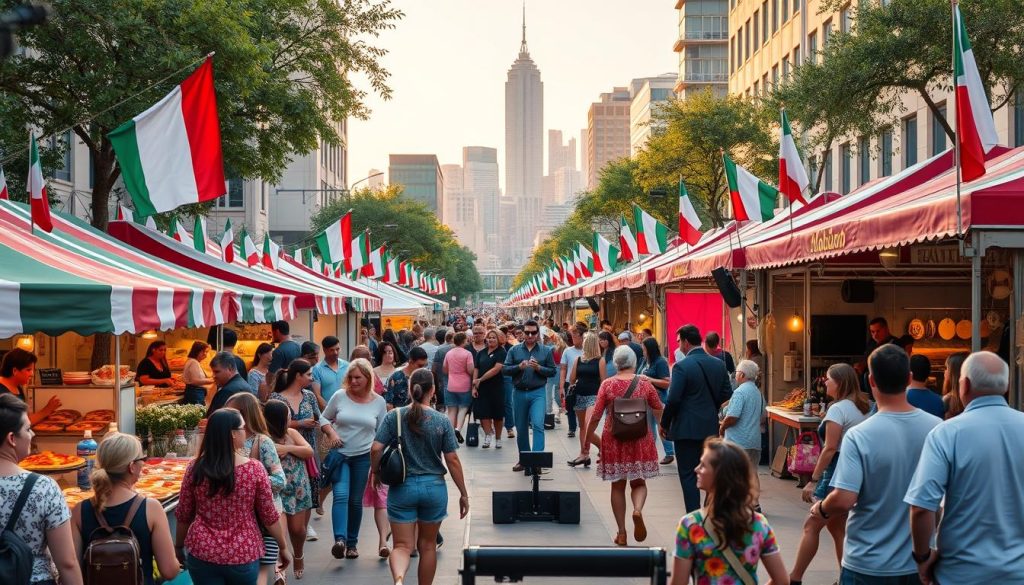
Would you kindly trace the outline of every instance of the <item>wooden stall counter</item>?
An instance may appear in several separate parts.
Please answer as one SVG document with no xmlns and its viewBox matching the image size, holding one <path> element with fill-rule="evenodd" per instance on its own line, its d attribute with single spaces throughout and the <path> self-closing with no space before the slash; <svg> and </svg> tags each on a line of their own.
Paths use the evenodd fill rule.
<svg viewBox="0 0 1024 585">
<path fill-rule="evenodd" d="M 775 454 L 771 463 L 771 471 L 774 476 L 782 478 L 793 478 L 786 466 L 786 456 L 790 447 L 795 443 L 801 432 L 808 431 L 816 431 L 822 419 L 817 416 L 805 416 L 802 411 L 795 411 L 781 407 L 767 406 L 768 421 L 784 426 L 785 430 L 781 437 L 781 440 L 777 440 L 778 435 L 775 431 L 775 424 L 771 425 L 771 439 Z"/>
</svg>

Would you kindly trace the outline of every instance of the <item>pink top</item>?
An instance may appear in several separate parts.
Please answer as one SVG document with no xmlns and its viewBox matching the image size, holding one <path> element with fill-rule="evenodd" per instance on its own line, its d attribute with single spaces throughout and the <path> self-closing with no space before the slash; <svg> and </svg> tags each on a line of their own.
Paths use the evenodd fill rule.
<svg viewBox="0 0 1024 585">
<path fill-rule="evenodd" d="M 472 377 L 474 369 L 474 362 L 472 353 L 463 347 L 454 347 L 445 354 L 444 363 L 448 369 L 448 378 L 447 391 L 455 393 L 464 393 L 470 391 L 472 384 Z"/>
<path fill-rule="evenodd" d="M 201 560 L 218 565 L 233 565 L 249 563 L 260 559 L 264 553 L 263 541 L 259 525 L 270 526 L 277 522 L 279 515 L 274 506 L 270 481 L 263 465 L 259 460 L 251 459 L 247 463 L 235 467 L 235 485 L 233 493 L 226 497 L 220 494 L 209 498 L 206 481 L 196 484 L 193 478 L 194 462 L 189 464 L 183 479 L 178 506 L 175 512 L 178 522 L 191 522 L 186 538 L 185 544 L 190 554 Z"/>
</svg>

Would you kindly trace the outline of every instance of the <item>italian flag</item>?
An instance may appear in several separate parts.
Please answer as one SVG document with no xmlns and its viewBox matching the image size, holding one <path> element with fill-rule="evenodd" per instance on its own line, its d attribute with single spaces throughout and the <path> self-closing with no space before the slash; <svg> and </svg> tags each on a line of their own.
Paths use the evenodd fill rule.
<svg viewBox="0 0 1024 585">
<path fill-rule="evenodd" d="M 260 256 L 259 251 L 256 246 L 250 235 L 243 229 L 242 233 L 243 249 L 243 254 L 248 265 L 252 267 L 260 264 Z"/>
<path fill-rule="evenodd" d="M 221 250 L 222 258 L 226 263 L 231 264 L 234 262 L 234 235 L 230 220 L 229 218 L 225 223 L 224 231 L 220 239 L 219 243 Z"/>
<path fill-rule="evenodd" d="M 265 236 L 263 246 L 262 265 L 270 269 L 277 269 L 279 264 L 280 248 L 278 244 L 271 239 L 268 232 Z"/>
<path fill-rule="evenodd" d="M 208 236 L 206 224 L 203 216 L 195 216 L 193 234 L 192 232 L 194 248 L 199 252 L 205 254 L 208 248 L 207 244 Z"/>
<path fill-rule="evenodd" d="M 620 260 L 627 263 L 639 258 L 638 245 L 635 237 L 624 217 L 620 217 Z"/>
<path fill-rule="evenodd" d="M 985 156 L 998 142 L 993 117 L 958 4 L 954 3 L 954 24 L 955 36 L 954 65 L 956 81 L 957 116 L 957 133 L 962 179 L 965 183 L 985 175 Z"/>
<path fill-rule="evenodd" d="M 637 229 L 637 249 L 640 254 L 659 254 L 663 252 L 667 249 L 667 242 L 668 228 L 659 222 L 645 211 L 638 206 L 634 204 L 633 208 L 635 225 Z"/>
<path fill-rule="evenodd" d="M 774 215 L 774 209 L 778 193 L 777 189 L 761 181 L 745 169 L 734 162 L 728 155 L 723 152 L 723 157 L 735 219 L 739 221 L 751 220 L 760 222 L 772 219 Z"/>
<path fill-rule="evenodd" d="M 702 233 L 700 230 L 702 223 L 698 216 L 684 184 L 680 179 L 679 186 L 679 236 L 689 245 L 694 245 L 700 240 Z"/>
<path fill-rule="evenodd" d="M 31 209 L 31 220 L 33 228 L 37 226 L 47 232 L 52 232 L 52 224 L 47 191 L 43 177 L 38 150 L 34 134 L 30 133 L 30 147 L 29 158 L 30 164 L 27 179 L 27 191 L 30 197 Z"/>
<path fill-rule="evenodd" d="M 9 194 L 5 174 L 2 167 L 0 167 L 0 199 L 5 200 L 9 200 Z"/>
<path fill-rule="evenodd" d="M 369 255 L 368 262 L 361 269 L 362 275 L 371 278 L 379 278 L 385 275 L 386 251 L 385 246 L 381 246 L 371 251 Z"/>
<path fill-rule="evenodd" d="M 576 271 L 570 259 L 563 257 L 560 260 L 563 269 L 564 279 L 569 285 L 575 285 L 578 279 Z"/>
<path fill-rule="evenodd" d="M 398 266 L 397 280 L 397 284 L 404 286 L 407 286 L 408 282 L 408 263 L 405 261 L 399 261 Z"/>
<path fill-rule="evenodd" d="M 790 203 L 799 202 L 803 204 L 808 203 L 802 194 L 809 186 L 809 180 L 798 151 L 795 142 L 785 109 L 781 109 L 781 130 L 779 160 L 779 191 L 787 198 Z"/>
<path fill-rule="evenodd" d="M 351 257 L 346 258 L 344 268 L 345 272 L 351 272 L 358 271 L 368 264 L 370 260 L 369 242 L 368 235 L 363 231 L 358 237 L 351 240 L 350 249 L 351 247 Z M 325 259 L 324 261 L 330 263 L 334 263 L 334 261 Z"/>
<path fill-rule="evenodd" d="M 133 211 L 123 205 L 118 204 L 117 208 L 116 221 L 128 221 L 135 222 L 135 219 Z"/>
<path fill-rule="evenodd" d="M 176 216 L 170 220 L 168 227 L 167 235 L 179 242 L 182 242 L 187 233 Z"/>
<path fill-rule="evenodd" d="M 387 284 L 397 284 L 399 279 L 398 270 L 399 263 L 397 259 L 389 259 L 387 265 L 386 273 L 384 279 Z"/>
<path fill-rule="evenodd" d="M 609 241 L 600 234 L 595 232 L 593 237 L 594 259 L 594 268 L 596 272 L 614 272 L 617 267 L 619 249 L 611 244 Z"/>
<path fill-rule="evenodd" d="M 584 276 L 589 277 L 593 275 L 595 271 L 594 268 L 594 256 L 591 250 L 585 245 L 581 243 L 578 243 L 579 256 L 581 264 L 581 268 Z"/>
<path fill-rule="evenodd" d="M 350 210 L 314 239 L 324 262 L 333 264 L 345 261 L 352 256 L 352 211 Z"/>
<path fill-rule="evenodd" d="M 177 87 L 153 106 L 117 128 L 108 135 L 115 152 L 126 188 L 132 196 L 135 210 L 146 216 L 172 210 L 182 205 L 212 200 L 225 194 L 226 186 L 223 168 L 221 139 L 214 87 L 212 60 L 208 59 Z"/>
</svg>

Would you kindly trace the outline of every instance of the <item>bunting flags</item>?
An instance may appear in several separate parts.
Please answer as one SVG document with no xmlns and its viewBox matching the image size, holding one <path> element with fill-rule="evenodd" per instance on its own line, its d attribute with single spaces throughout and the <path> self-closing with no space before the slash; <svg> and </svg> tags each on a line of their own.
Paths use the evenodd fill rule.
<svg viewBox="0 0 1024 585">
<path fill-rule="evenodd" d="M 777 189 L 760 180 L 748 171 L 734 162 L 728 155 L 723 152 L 723 157 L 735 218 L 738 221 L 750 220 L 760 222 L 772 219 L 778 193 Z"/>
<path fill-rule="evenodd" d="M 954 2 L 954 74 L 956 82 L 956 94 L 957 106 L 956 119 L 962 181 L 967 182 L 985 175 L 985 156 L 999 141 L 990 107 L 958 4 Z"/>
<path fill-rule="evenodd" d="M 662 224 L 641 208 L 634 204 L 633 208 L 635 225 L 637 230 L 637 249 L 640 254 L 659 254 L 664 252 L 667 248 L 667 242 L 668 228 Z"/>
<path fill-rule="evenodd" d="M 678 229 L 680 238 L 689 245 L 694 245 L 700 240 L 702 233 L 700 230 L 701 222 L 691 201 L 684 184 L 680 179 L 679 186 L 679 224 Z"/>
<path fill-rule="evenodd" d="M 34 134 L 30 132 L 29 158 L 30 164 L 27 179 L 27 191 L 30 197 L 31 209 L 31 219 L 33 229 L 37 226 L 44 231 L 52 232 L 52 224 L 48 196 L 45 182 L 43 178 L 39 154 Z"/>
<path fill-rule="evenodd" d="M 790 203 L 798 201 L 803 204 L 808 203 L 802 194 L 809 186 L 809 180 L 795 143 L 784 107 L 781 111 L 781 132 L 779 158 L 779 191 L 784 194 Z"/>
<path fill-rule="evenodd" d="M 635 237 L 624 217 L 620 217 L 620 260 L 626 263 L 633 261 L 639 257 L 638 245 Z"/>
<path fill-rule="evenodd" d="M 262 263 L 265 267 L 276 270 L 279 265 L 280 246 L 271 239 L 268 231 L 265 235 L 263 247 Z"/>
</svg>

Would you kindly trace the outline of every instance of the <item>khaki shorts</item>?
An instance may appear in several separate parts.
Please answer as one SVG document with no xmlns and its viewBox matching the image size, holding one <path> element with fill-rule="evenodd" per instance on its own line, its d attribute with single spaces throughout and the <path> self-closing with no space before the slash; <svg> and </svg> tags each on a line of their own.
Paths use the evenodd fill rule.
<svg viewBox="0 0 1024 585">
<path fill-rule="evenodd" d="M 744 451 L 747 455 L 751 462 L 756 471 L 759 464 L 761 457 L 761 449 L 744 449 Z"/>
</svg>

